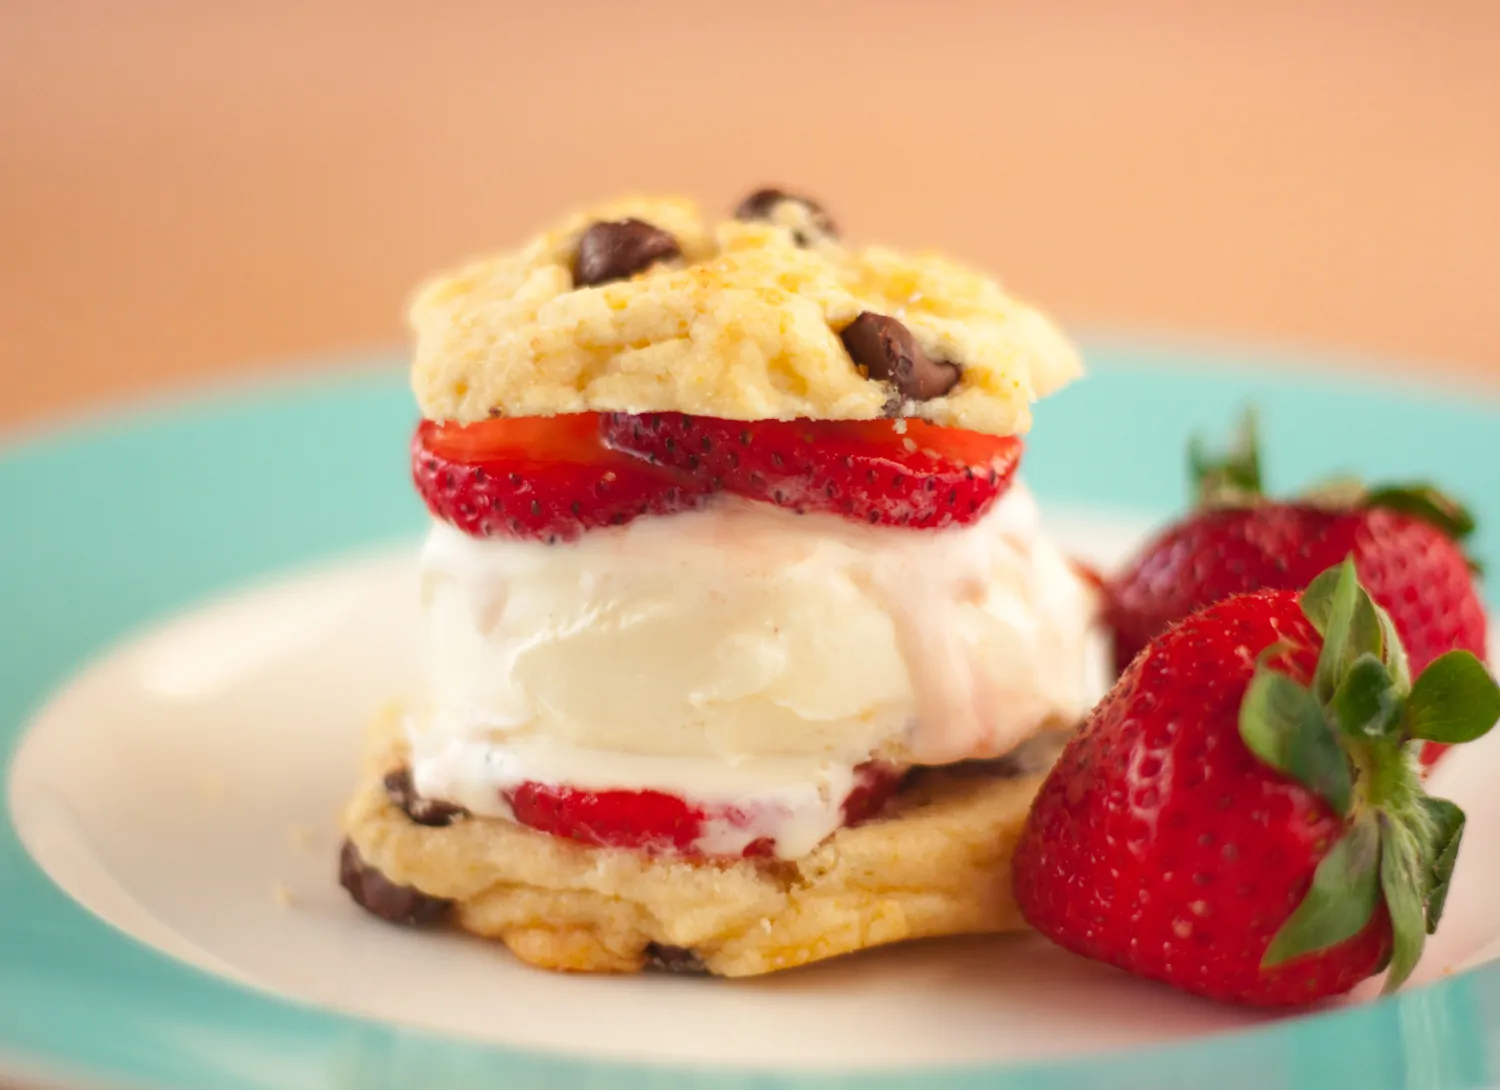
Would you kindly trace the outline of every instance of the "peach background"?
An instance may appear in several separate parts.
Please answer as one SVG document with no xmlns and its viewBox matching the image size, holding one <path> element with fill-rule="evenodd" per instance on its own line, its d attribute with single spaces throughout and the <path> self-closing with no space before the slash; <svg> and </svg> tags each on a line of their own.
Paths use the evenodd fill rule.
<svg viewBox="0 0 1500 1090">
<path fill-rule="evenodd" d="M 1423 371 L 1500 383 L 1500 4 L 1491 0 L 1058 0 L 1035 2 L 845 0 L 440 2 L 0 0 L 0 426 L 248 368 L 286 371 L 313 353 L 400 342 L 402 298 L 419 275 L 473 251 L 509 244 L 564 206 L 628 189 L 682 189 L 724 208 L 751 185 L 773 180 L 823 196 L 849 233 L 910 245 L 933 245 L 986 265 L 1075 324 L 1149 327 L 1317 344 L 1431 361 Z"/>
<path fill-rule="evenodd" d="M 751 184 L 775 180 L 821 195 L 852 234 L 941 247 L 986 265 L 1075 324 L 1152 327 L 1320 344 L 1432 361 L 1431 372 L 1500 378 L 1500 4 L 1482 0 L 1310 0 L 1013 3 L 808 0 L 505 3 L 138 3 L 0 0 L 0 425 L 223 372 L 295 367 L 276 358 L 400 341 L 404 293 L 422 273 L 475 250 L 505 245 L 566 205 L 626 189 L 679 189 L 725 207 Z"/>
</svg>

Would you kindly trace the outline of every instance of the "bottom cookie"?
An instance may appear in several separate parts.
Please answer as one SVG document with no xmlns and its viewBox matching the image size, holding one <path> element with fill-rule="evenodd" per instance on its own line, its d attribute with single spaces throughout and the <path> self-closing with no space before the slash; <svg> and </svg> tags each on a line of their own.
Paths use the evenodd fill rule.
<svg viewBox="0 0 1500 1090">
<path fill-rule="evenodd" d="M 881 945 L 926 937 L 1014 930 L 1024 927 L 1011 894 L 1010 857 L 1042 775 L 1010 775 L 1002 763 L 916 771 L 876 819 L 840 830 L 807 856 L 794 860 L 695 861 L 582 845 L 501 820 L 473 817 L 442 806 L 412 809 L 398 711 L 384 713 L 372 729 L 363 784 L 346 809 L 341 881 L 361 905 L 393 922 L 423 925 L 447 920 L 466 931 L 504 942 L 520 959 L 542 968 L 582 972 L 703 971 L 728 977 L 762 974 Z"/>
</svg>

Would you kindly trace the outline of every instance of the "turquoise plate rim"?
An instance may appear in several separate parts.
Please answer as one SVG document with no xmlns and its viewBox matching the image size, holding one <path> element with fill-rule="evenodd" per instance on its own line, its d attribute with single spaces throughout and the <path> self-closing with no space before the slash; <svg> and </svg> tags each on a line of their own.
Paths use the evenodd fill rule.
<svg viewBox="0 0 1500 1090">
<path fill-rule="evenodd" d="M 1486 966 L 1377 1003 L 1304 1016 L 1181 1044 L 1014 1065 L 838 1072 L 658 1066 L 498 1047 L 308 1006 L 210 975 L 129 939 L 70 900 L 34 867 L 10 822 L 9 766 L 24 725 L 58 685 L 113 642 L 199 599 L 265 574 L 418 532 L 423 515 L 407 484 L 404 437 L 414 417 L 397 353 L 339 359 L 341 367 L 297 378 L 235 383 L 7 439 L 0 436 L 0 508 L 8 512 L 0 549 L 0 772 L 0 1071 L 21 1077 L 182 1090 L 297 1090 L 592 1086 L 639 1090 L 694 1086 L 802 1090 L 839 1087 L 1066 1090 L 1090 1086 L 1398 1090 L 1463 1090 L 1500 1084 L 1500 965 Z M 1500 393 L 1484 388 L 1419 389 L 1384 375 L 1424 374 L 1422 367 L 1382 364 L 1377 375 L 1326 366 L 1331 356 L 1111 337 L 1084 340 L 1093 376 L 1041 406 L 1028 460 L 1028 479 L 1043 501 L 1087 504 L 1162 516 L 1183 499 L 1181 447 L 1190 429 L 1222 430 L 1247 402 L 1262 410 L 1272 479 L 1288 488 L 1333 471 L 1440 478 L 1491 520 L 1474 545 L 1493 572 L 1500 561 Z"/>
</svg>

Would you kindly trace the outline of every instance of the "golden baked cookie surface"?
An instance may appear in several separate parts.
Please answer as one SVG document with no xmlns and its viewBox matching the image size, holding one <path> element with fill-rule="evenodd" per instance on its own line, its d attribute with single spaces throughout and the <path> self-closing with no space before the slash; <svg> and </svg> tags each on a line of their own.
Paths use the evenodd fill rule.
<svg viewBox="0 0 1500 1090">
<path fill-rule="evenodd" d="M 409 316 L 416 337 L 413 388 L 426 418 L 472 422 L 491 416 L 531 416 L 586 411 L 673 411 L 734 419 L 874 419 L 895 411 L 944 425 L 1003 435 L 1027 431 L 1032 401 L 1063 386 L 1081 371 L 1072 346 L 1049 320 L 979 273 L 944 258 L 848 244 L 826 233 L 818 216 L 794 199 L 768 202 L 759 219 L 708 221 L 692 202 L 678 198 L 634 198 L 575 214 L 514 252 L 475 262 L 426 284 L 414 298 Z M 884 380 L 852 357 L 840 335 L 863 313 L 896 320 L 936 367 L 957 366 L 957 383 L 940 395 L 903 396 L 901 383 Z M 634 221 L 657 231 L 614 229 L 617 237 L 584 239 L 592 227 Z M 631 272 L 630 246 L 640 257 L 659 256 Z M 620 273 L 583 286 L 576 282 L 602 271 Z"/>
</svg>

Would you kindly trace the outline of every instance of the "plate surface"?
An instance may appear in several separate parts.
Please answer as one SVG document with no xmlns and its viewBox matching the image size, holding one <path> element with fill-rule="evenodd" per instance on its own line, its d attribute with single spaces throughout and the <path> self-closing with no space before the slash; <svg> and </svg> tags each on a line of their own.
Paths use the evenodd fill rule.
<svg viewBox="0 0 1500 1090">
<path fill-rule="evenodd" d="M 1471 833 L 1445 924 L 1421 970 L 1424 982 L 1395 998 L 1308 1017 L 1267 1021 L 1143 985 L 1023 937 L 916 945 L 751 982 L 556 977 L 519 968 L 503 951 L 459 937 L 406 934 L 363 918 L 331 883 L 332 826 L 367 715 L 411 674 L 409 547 L 423 520 L 406 478 L 404 440 L 413 414 L 398 371 L 390 370 L 184 405 L 14 446 L 0 458 L 0 495 L 9 523 L 0 551 L 0 725 L 7 823 L 0 827 L 0 1070 L 177 1087 L 764 1086 L 1114 1086 L 1468 1087 L 1493 1083 L 1500 1018 L 1500 966 L 1486 965 L 1500 935 L 1500 798 L 1487 800 L 1500 765 L 1500 738 L 1473 748 L 1437 785 L 1471 809 Z M 1438 478 L 1500 520 L 1495 401 L 1293 380 L 1251 357 L 1215 358 L 1094 344 L 1095 376 L 1042 406 L 1026 472 L 1060 537 L 1105 560 L 1141 525 L 1180 504 L 1186 432 L 1222 428 L 1247 399 L 1261 406 L 1273 482 L 1291 488 L 1328 471 Z M 1493 530 L 1477 551 L 1496 564 Z"/>
</svg>

